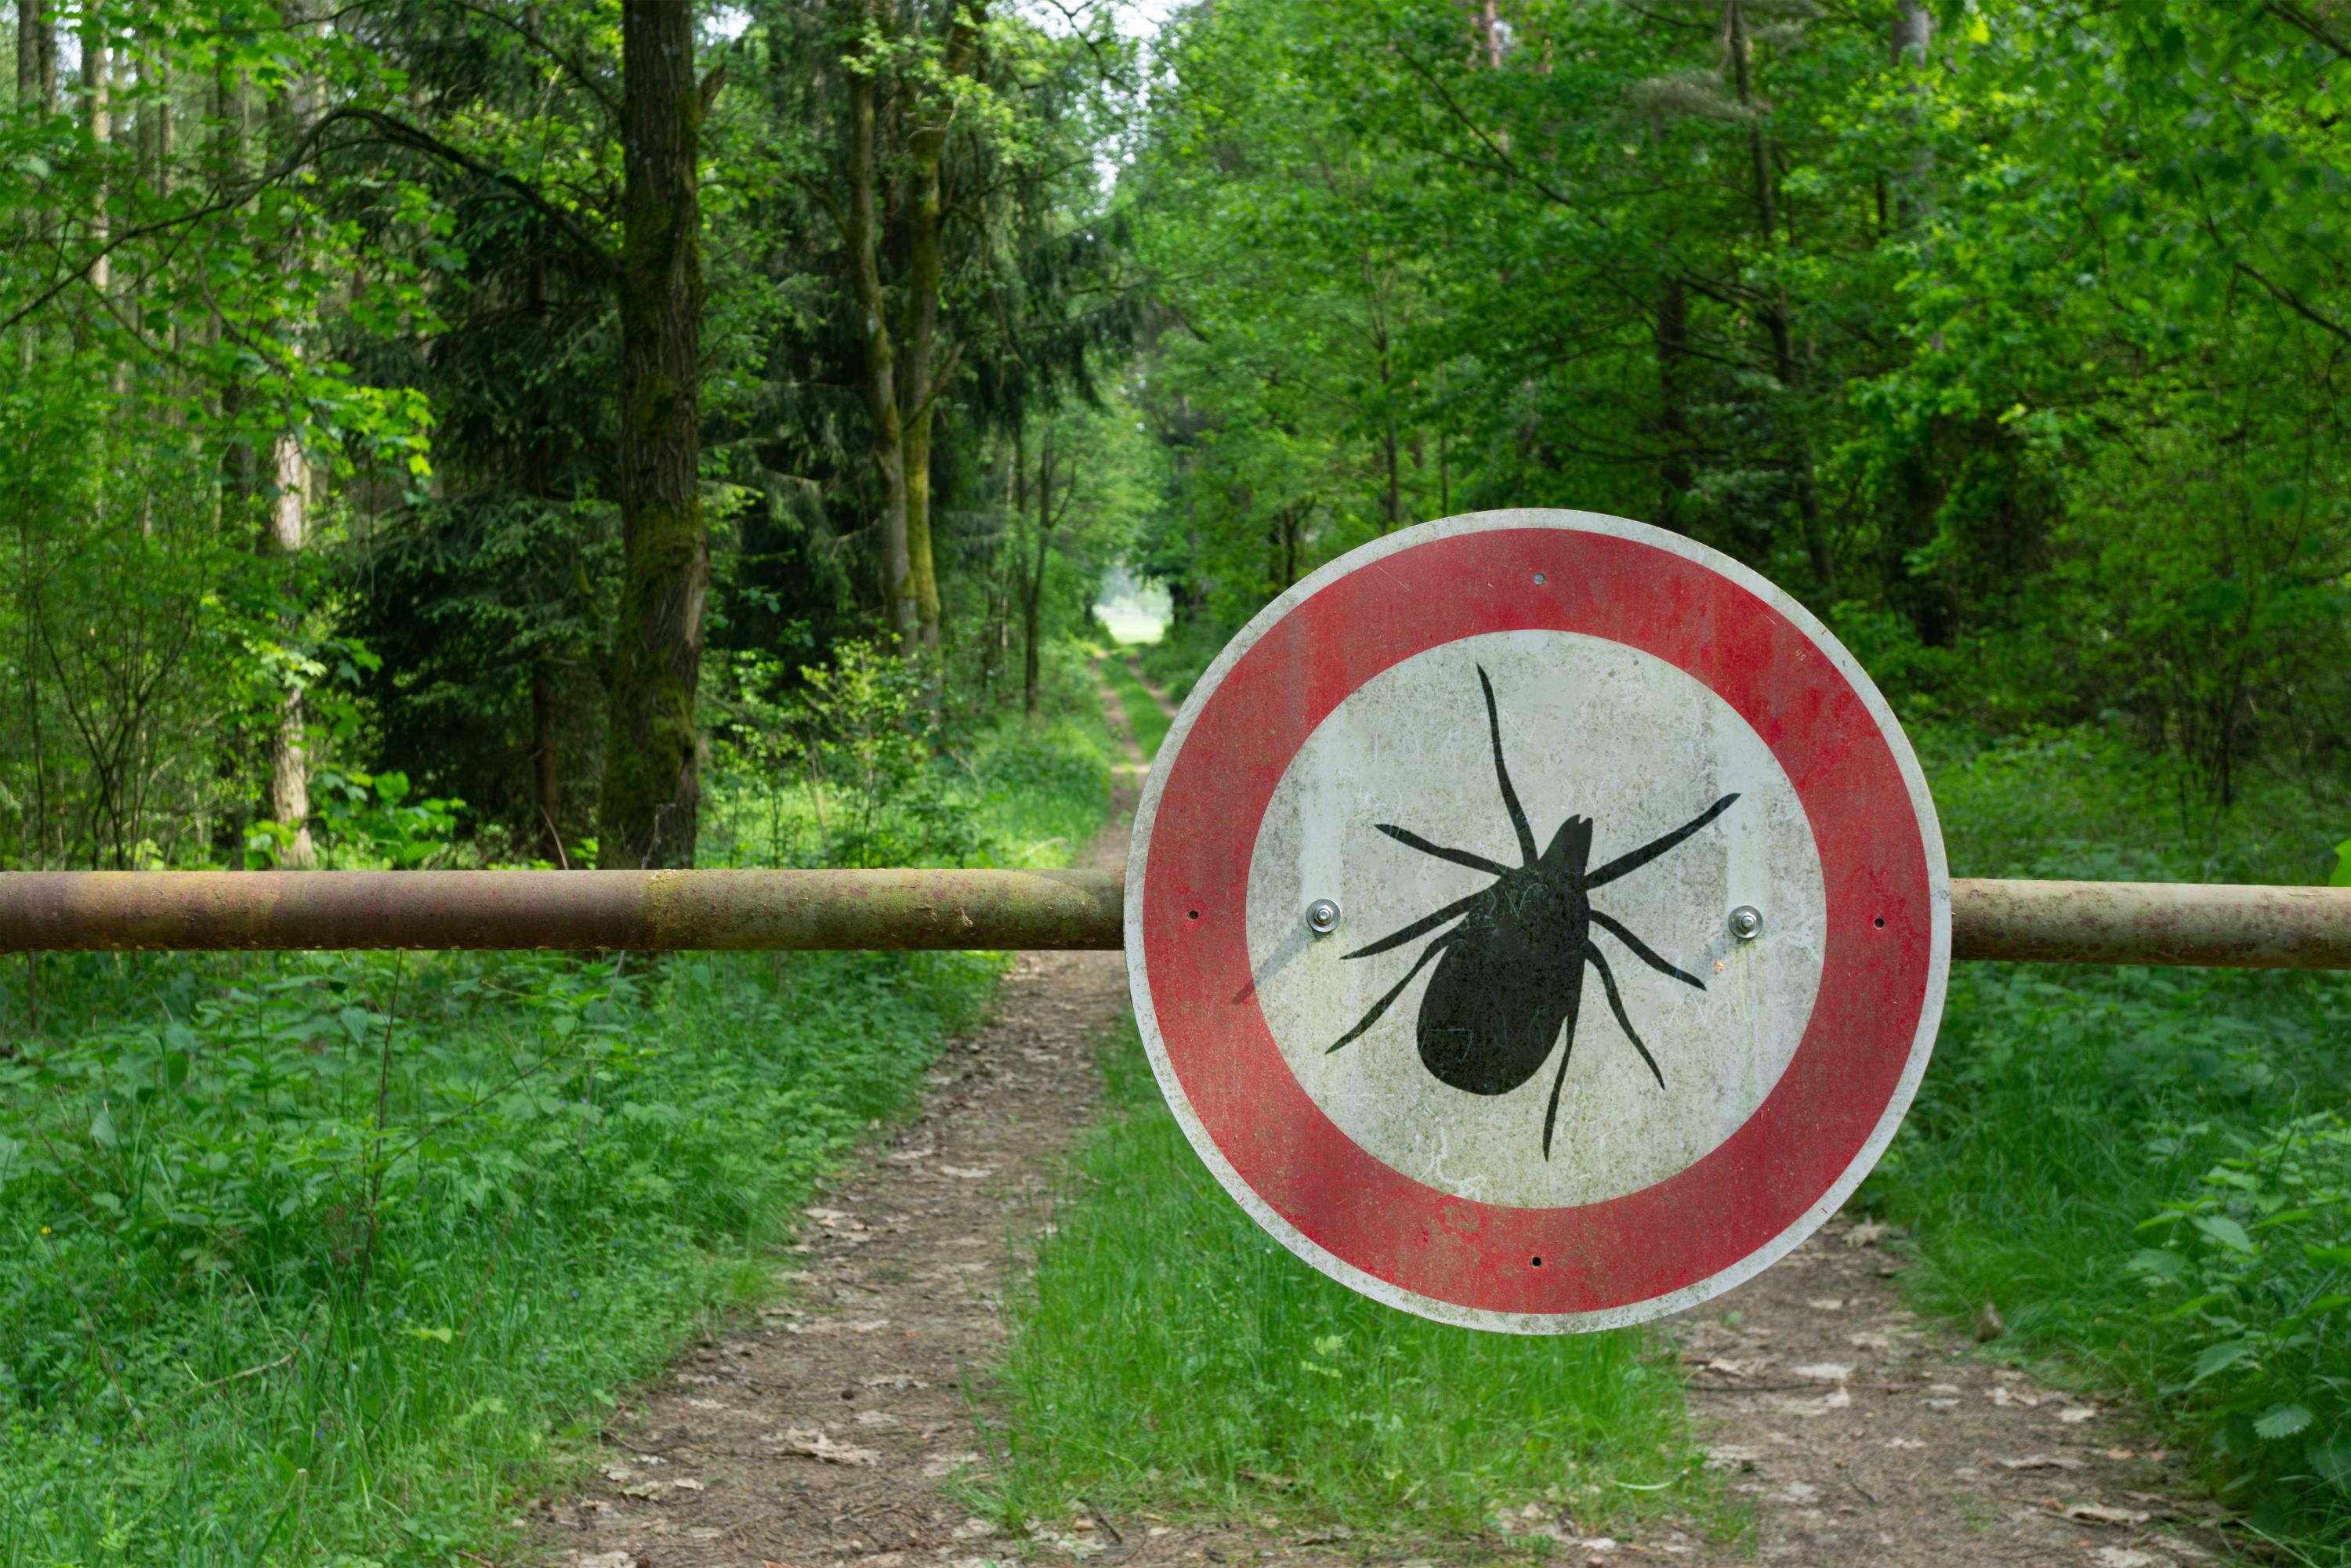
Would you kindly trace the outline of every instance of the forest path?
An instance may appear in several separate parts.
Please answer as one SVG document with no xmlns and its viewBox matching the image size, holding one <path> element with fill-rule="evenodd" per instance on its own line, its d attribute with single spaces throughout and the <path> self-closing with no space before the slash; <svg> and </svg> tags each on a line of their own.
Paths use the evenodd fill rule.
<svg viewBox="0 0 2351 1568">
<path fill-rule="evenodd" d="M 1127 669 L 1151 696 L 1171 721 L 1175 718 L 1179 706 L 1168 695 L 1164 688 L 1144 672 L 1139 653 L 1128 652 L 1123 655 L 1123 662 Z"/>
<path fill-rule="evenodd" d="M 1878 1568 L 1972 1568 L 1978 1564 L 2082 1565 L 2085 1568 L 2163 1568 L 2231 1556 L 2217 1536 L 2194 1525 L 2216 1512 L 2177 1469 L 2186 1456 L 2147 1446 L 2128 1409 L 2039 1387 L 2029 1376 L 1971 1354 L 1977 1346 L 1921 1324 L 1894 1288 L 1900 1260 L 1879 1248 L 1885 1228 L 1839 1218 L 1769 1270 L 1666 1326 L 1681 1348 L 1697 1430 L 1733 1495 L 1752 1504 L 1755 1535 L 1737 1548 L 1677 1559 L 1709 1565 L 1761 1561 Z"/>
<path fill-rule="evenodd" d="M 1885 1228 L 1840 1218 L 1759 1278 L 1666 1326 L 1680 1348 L 1697 1428 L 1732 1495 L 1750 1508 L 1755 1530 L 1733 1548 L 1708 1550 L 1669 1522 L 1653 1540 L 1614 1542 L 1550 1516 L 1510 1521 L 1548 1536 L 1568 1563 L 1602 1564 L 1654 1557 L 1707 1566 L 1765 1561 L 1857 1568 L 1970 1568 L 1976 1564 L 2085 1564 L 2088 1568 L 2174 1568 L 2231 1554 L 2201 1522 L 2220 1511 L 2198 1498 L 2192 1479 L 2176 1470 L 2186 1456 L 2146 1444 L 2127 1410 L 2037 1387 L 2028 1376 L 1968 1354 L 1975 1347 L 1922 1325 L 1895 1287 L 1900 1260 L 1878 1247 Z M 1172 718 L 1176 707 L 1129 653 L 1126 666 Z"/>
<path fill-rule="evenodd" d="M 942 1055 L 925 1109 L 836 1176 L 812 1206 L 783 1300 L 723 1337 L 704 1341 L 609 1428 L 601 1482 L 539 1507 L 532 1544 L 579 1568 L 972 1568 L 1024 1555 L 1064 1559 L 1073 1552 L 1125 1567 L 1397 1558 L 1369 1537 L 1345 1547 L 1238 1519 L 1223 1528 L 1080 1520 L 1047 1521 L 1026 1549 L 997 1535 L 953 1496 L 956 1479 L 983 1479 L 991 1459 L 967 1391 L 1005 1349 L 999 1302 L 1032 1235 L 1047 1224 L 1067 1149 L 1098 1105 L 1095 1047 L 1127 1005 L 1124 968 L 1117 953 L 1023 954 L 1003 984 L 993 1019 Z M 1544 1509 L 1501 1521 L 1510 1535 L 1412 1543 L 1406 1568 L 1541 1551 L 1573 1568 L 1656 1561 L 1719 1568 L 1761 1560 L 1841 1568 L 1973 1568 L 1977 1563 L 2164 1568 L 2230 1555 L 2197 1521 L 2215 1511 L 2165 1467 L 2180 1459 L 2136 1441 L 2128 1412 L 2044 1390 L 1920 1322 L 1902 1306 L 1878 1230 L 1841 1219 L 1754 1281 L 1666 1325 L 1684 1360 L 1698 1432 L 1731 1494 L 1752 1509 L 1753 1533 L 1726 1547 L 1702 1544 L 1695 1521 L 1669 1516 L 1611 1540 Z M 1121 867 L 1144 766 L 1113 694 L 1103 703 L 1126 757 L 1115 770 L 1112 820 L 1079 863 Z"/>
<path fill-rule="evenodd" d="M 533 1545 L 578 1568 L 747 1568 L 843 1563 L 875 1568 L 1009 1555 L 948 1491 L 956 1477 L 985 1475 L 987 1447 L 966 1388 L 1001 1359 L 1005 1335 L 998 1308 L 1009 1277 L 1025 1264 L 1022 1239 L 1046 1224 L 1071 1139 L 1094 1113 L 1100 1087 L 1094 1051 L 1127 1006 L 1126 970 L 1115 951 L 1021 954 L 999 988 L 993 1018 L 942 1052 L 921 1113 L 888 1133 L 820 1190 L 777 1302 L 721 1337 L 702 1341 L 609 1427 L 601 1482 L 539 1506 Z M 1144 768 L 1114 696 L 1102 699 L 1125 758 L 1114 769 L 1111 820 L 1078 861 L 1090 869 L 1121 869 Z"/>
</svg>

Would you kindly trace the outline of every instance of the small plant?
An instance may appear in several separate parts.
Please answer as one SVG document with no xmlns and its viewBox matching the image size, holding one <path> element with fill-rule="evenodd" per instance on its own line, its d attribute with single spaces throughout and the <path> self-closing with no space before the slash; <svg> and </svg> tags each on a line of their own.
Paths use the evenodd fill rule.
<svg viewBox="0 0 2351 1568">
<path fill-rule="evenodd" d="M 322 771 L 313 777 L 314 811 L 322 841 L 324 864 L 340 869 L 414 869 L 452 861 L 457 855 L 456 831 L 465 802 L 455 798 L 411 800 L 412 784 L 403 772 Z M 289 825 L 264 820 L 247 829 L 246 868 L 268 869 L 283 862 L 295 832 Z"/>
<path fill-rule="evenodd" d="M 2207 1169 L 2189 1196 L 2169 1203 L 2139 1228 L 2164 1243 L 2139 1250 L 2127 1264 L 2179 1335 L 2166 1394 L 2198 1411 L 2211 1427 L 2206 1450 L 2228 1492 L 2254 1495 L 2262 1489 L 2319 1490 L 2351 1496 L 2351 1124 L 2331 1110 L 2299 1117 Z M 2210 1128 L 2182 1127 L 2177 1135 L 2193 1140 Z"/>
</svg>

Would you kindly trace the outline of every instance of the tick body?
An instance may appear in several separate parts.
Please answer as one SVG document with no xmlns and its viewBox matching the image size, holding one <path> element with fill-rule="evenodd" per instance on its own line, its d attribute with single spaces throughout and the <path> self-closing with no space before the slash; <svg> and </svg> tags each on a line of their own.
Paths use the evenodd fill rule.
<svg viewBox="0 0 2351 1568">
<path fill-rule="evenodd" d="M 1629 1019 L 1595 927 L 1648 967 L 1700 990 L 1703 981 L 1667 961 L 1615 918 L 1592 906 L 1591 893 L 1676 848 L 1729 810 L 1740 796 L 1726 794 L 1685 825 L 1595 869 L 1590 866 L 1594 824 L 1589 816 L 1570 816 L 1541 851 L 1509 777 L 1491 681 L 1479 668 L 1500 793 L 1517 840 L 1520 863 L 1515 866 L 1437 843 L 1396 824 L 1376 823 L 1379 831 L 1422 853 L 1488 873 L 1494 882 L 1343 957 L 1350 960 L 1374 956 L 1435 933 L 1409 969 L 1329 1051 L 1349 1046 L 1374 1027 L 1425 967 L 1436 963 L 1418 1009 L 1415 1039 L 1424 1068 L 1440 1082 L 1467 1092 L 1493 1096 L 1514 1091 L 1539 1072 L 1556 1049 L 1560 1056 L 1542 1128 L 1542 1154 L 1549 1158 L 1566 1070 L 1573 1051 L 1587 968 L 1597 975 L 1614 1019 L 1662 1089 L 1665 1076 Z"/>
</svg>

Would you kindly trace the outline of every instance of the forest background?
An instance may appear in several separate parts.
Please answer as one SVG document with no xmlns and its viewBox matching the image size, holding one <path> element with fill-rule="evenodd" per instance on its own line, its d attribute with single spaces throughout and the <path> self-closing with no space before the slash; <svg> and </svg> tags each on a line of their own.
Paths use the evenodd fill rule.
<svg viewBox="0 0 2351 1568">
<path fill-rule="evenodd" d="M 2351 803 L 2346 92 L 2351 20 L 2335 5 L 1731 0 L 1203 0 L 1146 36 L 1108 11 L 941 0 L 16 0 L 0 32 L 14 79 L 0 161 L 0 866 L 1033 862 L 1068 855 L 1104 761 L 1079 650 L 1103 574 L 1122 565 L 1166 587 L 1175 621 L 1146 663 L 1176 691 L 1267 598 L 1355 544 L 1419 519 L 1493 506 L 1570 506 L 1647 519 L 1739 556 L 1820 612 L 1887 690 L 1929 756 L 1960 871 L 2325 879 Z M 314 1309 L 396 1364 L 434 1348 L 371 1322 L 394 1277 L 393 1198 L 470 1204 L 528 1203 L 517 1142 L 410 1158 L 390 1129 L 446 1095 L 540 1117 L 459 1046 L 493 1002 L 592 1091 L 656 999 L 628 978 L 434 970 L 449 1056 L 393 1093 L 397 971 L 227 964 L 183 973 L 59 964 L 7 981 L 10 1030 L 60 1045 L 12 1059 L 0 1189 L 26 1254 L 59 1260 L 7 1309 L 40 1330 L 4 1380 L 24 1430 L 144 1431 L 140 1376 L 92 1349 L 87 1289 L 224 1379 L 296 1343 Z M 1949 1300 L 2040 1291 L 2017 1327 L 2191 1411 L 2218 1480 L 2281 1529 L 2332 1529 L 2351 1476 L 2338 998 L 2331 984 L 2018 975 L 1960 988 L 1943 1077 L 1872 1200 L 1941 1219 Z M 417 1531 L 312 1504 L 224 1505 L 234 1430 L 112 1492 L 37 1466 L 0 1529 L 104 1542 L 109 1497 L 162 1531 L 173 1495 L 204 1497 L 209 1528 L 358 1541 Z M 705 1199 L 643 1185 L 662 1158 L 739 1184 L 715 1142 L 657 1150 L 620 1139 L 546 1241 L 555 1277 L 654 1209 L 706 1244 Z M 978 1003 L 978 972 L 887 966 L 865 975 L 872 1005 L 925 1040 Z M 787 1016 L 840 977 L 717 968 L 647 978 L 678 1018 L 718 1019 L 737 983 Z M 406 1412 L 409 1431 L 491 1430 L 524 1396 L 507 1385 Z M 554 1409 L 643 1362 L 659 1324 L 542 1396 Z M 243 1176 L 250 1105 L 284 1111 L 285 1164 Z M 200 1129 L 153 1109 L 213 1073 L 233 1083 Z M 807 1061 L 839 1062 L 875 1014 L 810 1023 Z M 486 1258 L 475 1308 L 530 1270 L 521 1240 Z M 271 1042 L 341 1040 L 288 1088 Z M 2074 1171 L 2075 1186 L 2030 1201 L 2001 1171 Z M 866 1075 L 877 1113 L 913 1076 L 911 1056 Z M 209 1312 L 210 1360 L 157 1325 Z M 858 1124 L 801 1130 L 796 1172 Z M 292 1312 L 237 1319 L 233 1283 Z M 2150 1294 L 2172 1326 L 2130 1340 Z M 747 1055 L 692 1082 L 739 1086 Z"/>
<path fill-rule="evenodd" d="M 1176 644 L 1197 658 L 1271 593 L 1357 542 L 1417 518 L 1497 505 L 1573 505 L 1653 520 L 1739 555 L 1818 607 L 1909 713 L 2017 730 L 2116 719 L 2225 808 L 2252 759 L 2326 791 L 2342 774 L 2341 182 L 2334 127 L 2344 44 L 2329 14 L 2179 5 L 1839 12 L 1798 0 L 1689 6 L 1226 3 L 1183 12 L 1148 49 L 1108 18 L 883 5 L 522 7 L 441 1 L 324 9 L 19 3 L 14 106 L 0 147 L 8 524 L 0 632 L 0 858 L 21 866 L 307 862 L 391 805 L 374 776 L 465 806 L 461 838 L 493 857 L 684 864 L 713 746 L 747 758 L 842 641 L 879 641 L 921 664 L 925 709 L 946 719 L 1034 698 L 1040 643 L 1081 623 L 1104 566 L 1123 558 L 1174 591 Z"/>
</svg>

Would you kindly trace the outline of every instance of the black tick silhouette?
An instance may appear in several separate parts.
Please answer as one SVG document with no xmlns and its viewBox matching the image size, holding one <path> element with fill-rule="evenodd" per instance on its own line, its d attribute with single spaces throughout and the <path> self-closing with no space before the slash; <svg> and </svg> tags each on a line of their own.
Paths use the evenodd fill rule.
<svg viewBox="0 0 2351 1568">
<path fill-rule="evenodd" d="M 1703 990 L 1704 981 L 1667 962 L 1617 919 L 1591 906 L 1590 893 L 1665 855 L 1718 818 L 1740 797 L 1727 794 L 1687 823 L 1595 869 L 1587 870 L 1594 826 L 1588 816 L 1569 816 L 1541 854 L 1506 767 L 1492 684 L 1479 666 L 1500 793 L 1516 835 L 1522 863 L 1514 869 L 1471 852 L 1439 845 L 1401 827 L 1379 822 L 1378 831 L 1425 854 L 1491 873 L 1494 883 L 1343 957 L 1365 958 L 1393 950 L 1458 918 L 1459 924 L 1429 942 L 1409 970 L 1326 1054 L 1350 1045 L 1374 1027 L 1423 967 L 1439 959 L 1420 1004 L 1416 1027 L 1418 1051 L 1426 1070 L 1450 1087 L 1486 1096 L 1510 1092 L 1538 1072 L 1563 1035 L 1564 1043 L 1541 1134 L 1543 1155 L 1549 1157 L 1565 1072 L 1573 1052 L 1586 966 L 1597 970 L 1614 1017 L 1663 1089 L 1663 1073 L 1631 1023 L 1606 958 L 1591 935 L 1596 925 L 1657 972 Z"/>
</svg>

